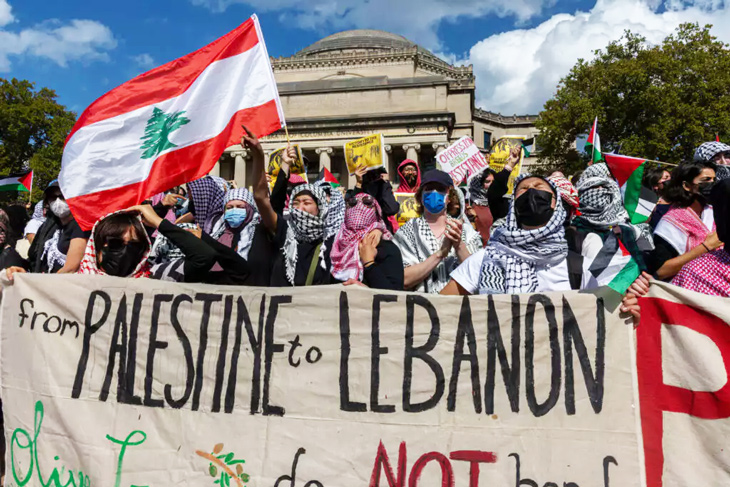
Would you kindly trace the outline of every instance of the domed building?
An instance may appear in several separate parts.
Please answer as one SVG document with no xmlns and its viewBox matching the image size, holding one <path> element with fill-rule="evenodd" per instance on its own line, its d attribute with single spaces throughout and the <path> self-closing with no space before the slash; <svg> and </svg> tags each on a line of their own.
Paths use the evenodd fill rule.
<svg viewBox="0 0 730 487">
<path fill-rule="evenodd" d="M 475 77 L 471 66 L 454 66 L 442 60 L 424 48 L 399 35 L 377 30 L 351 30 L 329 35 L 289 57 L 271 58 L 291 141 L 300 145 L 309 163 L 308 171 L 311 180 L 326 166 L 345 187 L 354 186 L 354 178 L 347 175 L 343 147 L 345 142 L 382 132 L 388 159 L 387 169 L 392 180 L 397 181 L 395 167 L 406 158 L 417 160 L 424 170 L 435 167 L 435 155 L 462 136 L 469 135 L 485 152 L 498 137 L 509 134 L 531 137 L 538 133 L 533 124 L 537 116 L 505 116 L 475 107 Z M 227 149 L 216 169 L 221 176 L 244 186 L 252 185 L 251 170 L 247 153 L 238 145 Z M 284 130 L 261 139 L 266 155 L 287 144 Z"/>
</svg>

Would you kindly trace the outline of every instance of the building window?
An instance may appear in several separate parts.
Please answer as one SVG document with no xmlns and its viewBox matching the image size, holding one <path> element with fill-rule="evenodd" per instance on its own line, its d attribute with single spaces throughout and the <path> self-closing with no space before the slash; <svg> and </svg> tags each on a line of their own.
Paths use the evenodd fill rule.
<svg viewBox="0 0 730 487">
<path fill-rule="evenodd" d="M 492 134 L 488 131 L 484 131 L 483 134 L 483 146 L 486 150 L 491 148 L 491 138 Z"/>
</svg>

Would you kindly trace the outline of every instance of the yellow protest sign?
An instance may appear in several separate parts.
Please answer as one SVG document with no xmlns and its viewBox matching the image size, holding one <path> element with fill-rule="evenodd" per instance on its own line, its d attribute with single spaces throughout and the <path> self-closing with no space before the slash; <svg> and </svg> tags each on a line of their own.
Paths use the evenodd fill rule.
<svg viewBox="0 0 730 487">
<path fill-rule="evenodd" d="M 415 193 L 409 193 L 395 192 L 394 196 L 396 200 L 400 205 L 399 211 L 397 215 L 397 220 L 399 225 L 402 225 L 411 219 L 419 217 L 417 210 L 418 205 L 415 197 Z"/>
<path fill-rule="evenodd" d="M 514 187 L 514 179 L 519 175 L 521 171 L 524 154 L 522 147 L 524 136 L 504 136 L 497 141 L 492 147 L 490 151 L 489 167 L 499 173 L 504 167 L 509 157 L 511 150 L 516 147 L 521 149 L 519 161 L 514 167 L 510 175 L 508 186 L 508 194 L 512 194 Z"/>
<path fill-rule="evenodd" d="M 364 166 L 370 168 L 383 167 L 383 139 L 382 134 L 375 134 L 357 140 L 345 143 L 344 148 L 345 158 L 349 174 L 353 175 L 358 167 Z"/>
<path fill-rule="evenodd" d="M 267 169 L 267 173 L 272 177 L 272 181 L 271 185 L 273 186 L 273 181 L 275 181 L 279 171 L 283 162 L 283 154 L 287 147 L 282 147 L 271 153 L 269 163 Z M 297 159 L 290 169 L 290 174 L 306 174 L 306 169 L 304 165 L 301 149 L 299 145 L 296 144 L 291 146 L 295 148 L 297 155 Z"/>
</svg>

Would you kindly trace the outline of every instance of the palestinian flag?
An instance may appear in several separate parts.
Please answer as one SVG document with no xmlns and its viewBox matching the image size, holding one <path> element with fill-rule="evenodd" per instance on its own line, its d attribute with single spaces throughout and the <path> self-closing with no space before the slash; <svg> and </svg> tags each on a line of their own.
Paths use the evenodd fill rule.
<svg viewBox="0 0 730 487">
<path fill-rule="evenodd" d="M 70 133 L 63 154 L 59 183 L 74 216 L 82 229 L 89 230 L 98 219 L 112 211 L 135 205 L 155 194 L 202 177 L 210 172 L 226 148 L 239 143 L 245 125 L 259 138 L 281 129 L 285 123 L 274 76 L 258 20 L 255 15 L 234 30 L 197 51 L 140 75 L 105 94 L 84 111 Z"/>
<path fill-rule="evenodd" d="M 604 157 L 610 171 L 619 184 L 621 191 L 625 208 L 629 214 L 631 223 L 636 224 L 647 222 L 657 203 L 658 197 L 654 192 L 642 185 L 643 176 L 646 163 L 645 159 L 607 153 Z"/>
<path fill-rule="evenodd" d="M 325 166 L 319 173 L 318 180 L 322 180 L 330 184 L 334 188 L 340 187 L 341 185 L 337 179 L 333 175 Z"/>
<path fill-rule="evenodd" d="M 597 131 L 597 116 L 590 131 L 585 147 L 585 151 L 590 157 L 591 162 L 594 163 L 599 162 L 603 160 L 603 158 L 601 150 L 600 139 L 599 135 Z"/>
<path fill-rule="evenodd" d="M 596 279 L 600 286 L 607 286 L 620 294 L 624 294 L 629 287 L 640 275 L 640 267 L 615 233 L 610 233 L 606 239 L 602 248 L 589 267 L 589 270 Z"/>
<path fill-rule="evenodd" d="M 19 174 L 0 177 L 0 191 L 13 191 L 30 192 L 32 188 L 33 171 L 30 172 Z"/>
<path fill-rule="evenodd" d="M 535 148 L 535 138 L 533 137 L 529 139 L 524 139 L 522 142 L 522 147 L 524 154 L 523 158 L 527 158 L 531 156 L 529 155 L 534 152 Z"/>
</svg>

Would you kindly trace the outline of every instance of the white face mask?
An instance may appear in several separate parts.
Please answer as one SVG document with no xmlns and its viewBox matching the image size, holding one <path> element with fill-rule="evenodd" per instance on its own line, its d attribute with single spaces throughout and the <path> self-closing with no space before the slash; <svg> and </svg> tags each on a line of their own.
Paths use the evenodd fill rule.
<svg viewBox="0 0 730 487">
<path fill-rule="evenodd" d="M 63 219 L 69 216 L 71 212 L 69 207 L 65 200 L 59 198 L 50 203 L 50 209 L 58 218 Z"/>
</svg>

